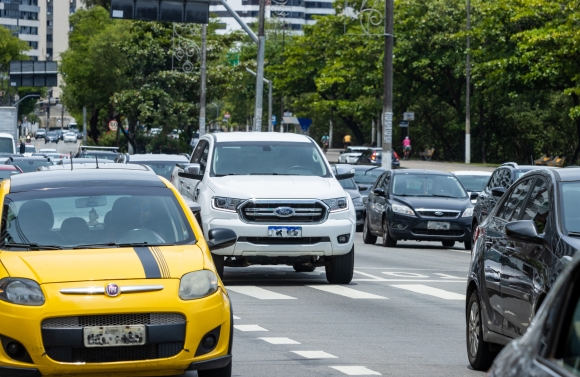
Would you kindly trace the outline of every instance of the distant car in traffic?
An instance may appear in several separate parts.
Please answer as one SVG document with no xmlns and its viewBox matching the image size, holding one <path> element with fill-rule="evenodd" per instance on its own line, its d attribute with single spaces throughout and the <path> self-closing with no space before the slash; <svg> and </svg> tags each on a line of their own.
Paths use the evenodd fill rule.
<svg viewBox="0 0 580 377">
<path fill-rule="evenodd" d="M 492 362 L 494 355 L 503 345 L 526 334 L 535 315 L 559 276 L 580 247 L 580 169 L 544 169 L 530 172 L 522 176 L 508 189 L 488 216 L 476 229 L 468 278 L 466 301 L 466 342 L 469 361 L 475 370 L 486 370 Z M 576 297 L 565 298 L 576 304 L 580 290 L 575 286 Z M 562 318 L 552 317 L 550 326 L 558 326 Z M 560 339 L 561 345 L 565 345 L 566 339 Z M 519 375 L 537 375 L 524 372 Z M 542 342 L 551 340 L 544 336 Z"/>
<path fill-rule="evenodd" d="M 355 164 L 360 165 L 373 165 L 382 166 L 382 148 L 371 148 L 362 152 L 358 159 L 356 160 Z M 391 150 L 391 168 L 396 169 L 400 167 L 400 160 L 398 154 L 393 150 Z"/>
<path fill-rule="evenodd" d="M 348 146 L 344 152 L 340 151 L 340 155 L 338 158 L 338 163 L 347 164 L 352 164 L 356 163 L 356 162 L 362 153 L 364 151 L 369 149 L 369 147 L 359 146 Z"/>
<path fill-rule="evenodd" d="M 6 179 L 11 177 L 13 175 L 22 173 L 22 171 L 18 166 L 10 165 L 0 165 L 0 180 Z"/>
<path fill-rule="evenodd" d="M 157 174 L 168 180 L 170 180 L 176 164 L 185 164 L 189 162 L 188 158 L 182 155 L 152 154 L 136 154 L 132 155 L 126 154 L 120 154 L 115 161 L 121 163 L 147 165 Z"/>
<path fill-rule="evenodd" d="M 7 165 L 12 165 L 17 166 L 24 173 L 28 173 L 36 171 L 38 167 L 42 166 L 53 165 L 53 161 L 49 158 L 43 157 L 9 157 L 5 163 Z"/>
<path fill-rule="evenodd" d="M 48 143 L 58 143 L 59 141 L 59 136 L 56 131 L 48 131 L 45 136 L 45 144 Z"/>
<path fill-rule="evenodd" d="M 63 140 L 65 143 L 69 142 L 76 143 L 77 141 L 77 134 L 74 132 L 65 132 L 63 136 Z"/>
<path fill-rule="evenodd" d="M 492 173 L 491 172 L 481 171 L 463 170 L 461 171 L 454 171 L 452 172 L 459 180 L 463 185 L 469 194 L 476 193 L 478 197 L 479 195 L 484 189 Z M 473 195 L 472 204 L 476 204 L 477 200 Z"/>
<path fill-rule="evenodd" d="M 362 197 L 359 190 L 359 187 L 351 176 L 347 178 L 339 179 L 339 182 L 346 192 L 348 192 L 351 197 L 355 209 L 356 217 L 356 231 L 358 232 L 362 231 L 363 226 L 364 222 L 364 217 L 365 209 L 363 203 Z M 333 165 L 335 175 L 336 174 L 340 174 L 344 175 L 355 172 L 351 165 L 343 164 L 345 165 Z"/>
<path fill-rule="evenodd" d="M 35 139 L 44 138 L 45 138 L 46 134 L 46 129 L 42 128 L 39 128 L 35 133 L 34 135 Z"/>
<path fill-rule="evenodd" d="M 87 146 L 81 145 L 76 153 L 75 158 L 97 159 L 102 160 L 109 160 L 114 161 L 119 157 L 118 147 L 107 147 Z"/>
<path fill-rule="evenodd" d="M 51 148 L 42 148 L 38 150 L 38 153 L 58 153 L 57 149 Z"/>
<path fill-rule="evenodd" d="M 470 222 L 473 208 L 467 193 L 457 178 L 450 173 L 438 171 L 409 169 L 410 170 L 394 170 L 385 172 L 372 187 L 366 205 L 366 215 L 363 230 L 363 241 L 367 244 L 374 244 L 378 237 L 382 237 L 382 245 L 388 247 L 395 247 L 399 240 L 440 241 L 444 247 L 453 247 L 457 241 L 464 243 L 465 249 L 469 250 L 471 246 L 471 233 Z"/>
<path fill-rule="evenodd" d="M 353 178 L 359 187 L 359 191 L 363 200 L 363 204 L 366 208 L 366 204 L 370 190 L 376 181 L 383 173 L 387 171 L 381 167 L 377 166 L 361 165 L 352 165 L 355 173 L 354 178 Z"/>
<path fill-rule="evenodd" d="M 37 147 L 31 144 L 25 144 L 25 152 L 23 155 L 23 156 L 28 157 L 32 156 L 35 153 L 37 153 Z"/>
</svg>

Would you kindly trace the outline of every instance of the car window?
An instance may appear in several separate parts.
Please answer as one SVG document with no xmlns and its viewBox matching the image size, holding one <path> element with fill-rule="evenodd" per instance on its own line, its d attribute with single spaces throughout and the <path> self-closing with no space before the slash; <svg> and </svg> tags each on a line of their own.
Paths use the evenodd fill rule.
<svg viewBox="0 0 580 377">
<path fill-rule="evenodd" d="M 490 177 L 483 175 L 457 175 L 458 180 L 462 183 L 466 190 L 472 192 L 479 192 L 483 190 Z"/>
<path fill-rule="evenodd" d="M 183 161 L 129 161 L 130 164 L 134 164 L 143 165 L 149 166 L 156 174 L 165 178 L 171 181 L 171 175 L 177 163 L 183 163 Z"/>
<path fill-rule="evenodd" d="M 200 172 L 202 175 L 205 171 L 205 168 L 207 164 L 207 155 L 209 151 L 209 142 L 206 140 L 200 140 L 196 146 L 195 150 L 192 154 L 191 163 L 196 163 L 200 164 Z M 203 167 L 201 170 L 202 161 L 203 159 Z"/>
<path fill-rule="evenodd" d="M 23 171 L 21 172 L 27 173 L 36 171 L 38 167 L 45 166 L 53 165 L 53 163 L 45 160 L 18 160 L 20 161 L 15 161 L 11 164 L 17 166 Z"/>
<path fill-rule="evenodd" d="M 561 358 L 557 362 L 570 372 L 577 376 L 580 376 L 580 300 L 577 300 L 576 305 L 571 305 L 574 311 L 570 319 L 570 324 L 563 329 L 562 337 L 565 343 L 561 351 Z"/>
<path fill-rule="evenodd" d="M 388 172 L 387 172 L 382 182 L 381 183 L 381 188 L 382 188 L 386 191 L 384 192 L 389 192 L 390 181 L 391 179 L 391 174 Z"/>
<path fill-rule="evenodd" d="M 512 185 L 513 181 L 512 179 L 510 170 L 503 168 L 505 169 L 500 169 L 499 180 L 499 181 L 496 187 L 503 187 L 507 189 L 508 188 Z"/>
<path fill-rule="evenodd" d="M 502 209 L 497 213 L 497 217 L 501 218 L 508 222 L 513 221 L 518 219 L 522 211 L 526 197 L 530 189 L 531 184 L 534 179 L 528 179 L 521 182 L 514 188 L 509 197 L 504 203 Z"/>
<path fill-rule="evenodd" d="M 488 191 L 492 189 L 493 188 L 498 187 L 499 178 L 500 172 L 501 169 L 496 169 L 490 178 L 486 187 L 486 188 Z"/>
<path fill-rule="evenodd" d="M 20 174 L 21 173 L 17 170 L 0 170 L 0 180 L 2 180 L 10 177 L 11 176 L 16 174 Z"/>
<path fill-rule="evenodd" d="M 364 184 L 371 185 L 375 183 L 378 178 L 384 173 L 384 170 L 380 169 L 376 167 L 370 167 L 367 169 L 355 169 L 355 173 L 354 180 L 359 184 Z"/>
<path fill-rule="evenodd" d="M 349 179 L 345 179 L 339 180 L 339 182 L 344 189 L 349 190 L 358 190 L 358 187 L 355 182 L 352 178 L 347 178 Z"/>
<path fill-rule="evenodd" d="M 580 234 L 580 182 L 562 182 L 560 185 L 562 201 L 563 215 L 563 222 L 564 230 L 569 233 L 576 233 Z"/>
<path fill-rule="evenodd" d="M 385 172 L 378 178 L 371 189 L 372 190 L 376 189 L 377 187 L 381 187 L 383 181 L 387 174 L 387 172 Z"/>
<path fill-rule="evenodd" d="M 535 222 L 537 229 L 540 234 L 545 232 L 544 231 L 550 208 L 548 185 L 543 179 L 537 179 L 534 184 L 529 198 L 522 216 L 522 220 L 532 220 Z"/>
</svg>

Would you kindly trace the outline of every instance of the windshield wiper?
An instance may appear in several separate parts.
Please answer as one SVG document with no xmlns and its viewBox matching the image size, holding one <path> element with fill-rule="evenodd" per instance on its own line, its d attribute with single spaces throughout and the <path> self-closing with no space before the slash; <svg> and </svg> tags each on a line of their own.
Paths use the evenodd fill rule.
<svg viewBox="0 0 580 377">
<path fill-rule="evenodd" d="M 6 243 L 5 242 L 4 247 L 13 248 L 25 248 L 27 249 L 36 251 L 41 250 L 62 250 L 62 247 L 53 245 L 41 245 L 33 243 L 26 244 L 24 243 Z"/>
<path fill-rule="evenodd" d="M 104 243 L 88 244 L 80 245 L 72 247 L 72 249 L 97 249 L 109 247 L 118 247 L 117 244 L 111 242 L 109 243 Z"/>
<path fill-rule="evenodd" d="M 139 247 L 162 246 L 174 246 L 174 243 L 149 243 L 145 242 L 127 243 L 118 243 L 110 242 L 108 243 L 79 245 L 72 248 L 75 249 L 88 249 L 109 248 L 118 247 L 116 248 L 125 247 Z"/>
<path fill-rule="evenodd" d="M 277 173 L 251 173 L 248 175 L 278 175 L 291 176 L 295 176 L 300 174 L 295 174 Z"/>
<path fill-rule="evenodd" d="M 231 176 L 238 175 L 244 175 L 242 174 L 233 173 L 229 173 L 227 174 L 217 174 L 214 176 L 219 177 Z"/>
<path fill-rule="evenodd" d="M 380 167 L 378 166 L 374 167 L 373 167 L 365 171 L 364 175 L 368 174 L 366 173 L 368 172 L 378 168 Z"/>
<path fill-rule="evenodd" d="M 580 237 L 580 232 L 568 232 L 568 235 L 571 236 L 576 237 Z"/>
<path fill-rule="evenodd" d="M 444 195 L 434 194 L 430 195 L 427 196 L 435 197 L 450 198 L 459 198 L 455 196 Z"/>
</svg>

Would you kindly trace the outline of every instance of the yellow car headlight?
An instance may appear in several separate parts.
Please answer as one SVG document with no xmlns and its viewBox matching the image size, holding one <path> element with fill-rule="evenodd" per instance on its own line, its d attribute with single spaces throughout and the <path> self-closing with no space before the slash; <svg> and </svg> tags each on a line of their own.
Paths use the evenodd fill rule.
<svg viewBox="0 0 580 377">
<path fill-rule="evenodd" d="M 183 300 L 189 300 L 201 298 L 212 294 L 218 290 L 218 278 L 212 271 L 206 270 L 201 270 L 186 274 L 181 278 L 179 290 L 179 297 Z"/>
<path fill-rule="evenodd" d="M 45 298 L 41 289 L 38 283 L 32 280 L 21 278 L 5 278 L 0 280 L 0 300 L 1 300 L 15 304 L 33 306 L 40 306 L 44 304 Z"/>
</svg>

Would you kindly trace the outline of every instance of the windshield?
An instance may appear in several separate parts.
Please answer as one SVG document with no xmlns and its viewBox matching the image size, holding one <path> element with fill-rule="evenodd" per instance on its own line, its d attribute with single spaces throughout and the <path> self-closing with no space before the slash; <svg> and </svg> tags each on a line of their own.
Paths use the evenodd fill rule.
<svg viewBox="0 0 580 377">
<path fill-rule="evenodd" d="M 15 174 L 19 174 L 21 173 L 17 170 L 0 170 L 0 180 L 6 179 Z"/>
<path fill-rule="evenodd" d="M 17 166 L 21 169 L 23 173 L 27 173 L 36 171 L 38 167 L 45 166 L 53 165 L 53 163 L 45 160 L 19 160 L 13 162 L 12 165 L 16 165 Z"/>
<path fill-rule="evenodd" d="M 152 161 L 140 162 L 134 161 L 136 162 L 129 162 L 132 164 L 137 164 L 146 165 L 150 167 L 156 174 L 165 178 L 169 180 L 171 179 L 171 175 L 177 163 L 182 163 L 185 161 Z"/>
<path fill-rule="evenodd" d="M 482 192 L 489 179 L 489 176 L 477 175 L 456 175 L 457 179 L 461 182 L 467 191 L 474 192 Z"/>
<path fill-rule="evenodd" d="M 563 205 L 562 204 L 563 212 L 563 220 L 564 230 L 569 233 L 571 232 L 580 234 L 580 182 L 563 182 L 561 185 L 561 189 Z"/>
<path fill-rule="evenodd" d="M 355 169 L 355 174 L 354 178 L 355 182 L 359 184 L 363 184 L 372 185 L 384 171 L 384 170 L 376 168 L 370 168 L 366 170 L 359 169 Z"/>
<path fill-rule="evenodd" d="M 14 148 L 14 142 L 12 139 L 3 137 L 5 138 L 0 138 L 0 153 L 14 153 L 13 146 Z"/>
<path fill-rule="evenodd" d="M 314 144 L 309 142 L 293 142 L 254 141 L 250 142 L 228 142 L 216 143 L 211 170 L 213 176 L 238 175 L 293 175 L 310 176 L 331 177 L 330 172 L 323 158 Z"/>
<path fill-rule="evenodd" d="M 36 151 L 36 147 L 32 145 L 25 145 L 25 151 L 29 153 L 35 153 Z"/>
<path fill-rule="evenodd" d="M 17 244 L 31 244 L 60 247 L 78 247 L 82 245 L 101 244 L 121 245 L 132 244 L 144 244 L 159 245 L 193 243 L 196 239 L 182 209 L 170 189 L 146 187 L 111 187 L 101 186 L 97 188 L 41 190 L 10 194 L 5 197 L 3 206 L 7 221 L 2 230 L 2 241 L 7 249 L 18 248 Z"/>
<path fill-rule="evenodd" d="M 465 198 L 467 195 L 463 187 L 457 179 L 453 176 L 425 174 L 398 174 L 394 176 L 392 188 L 393 195 L 412 196 L 427 196 L 457 198 Z"/>
<path fill-rule="evenodd" d="M 339 182 L 344 189 L 349 190 L 358 190 L 358 185 L 357 187 L 356 183 L 353 178 L 347 178 L 349 179 L 345 179 L 339 180 Z"/>
</svg>

